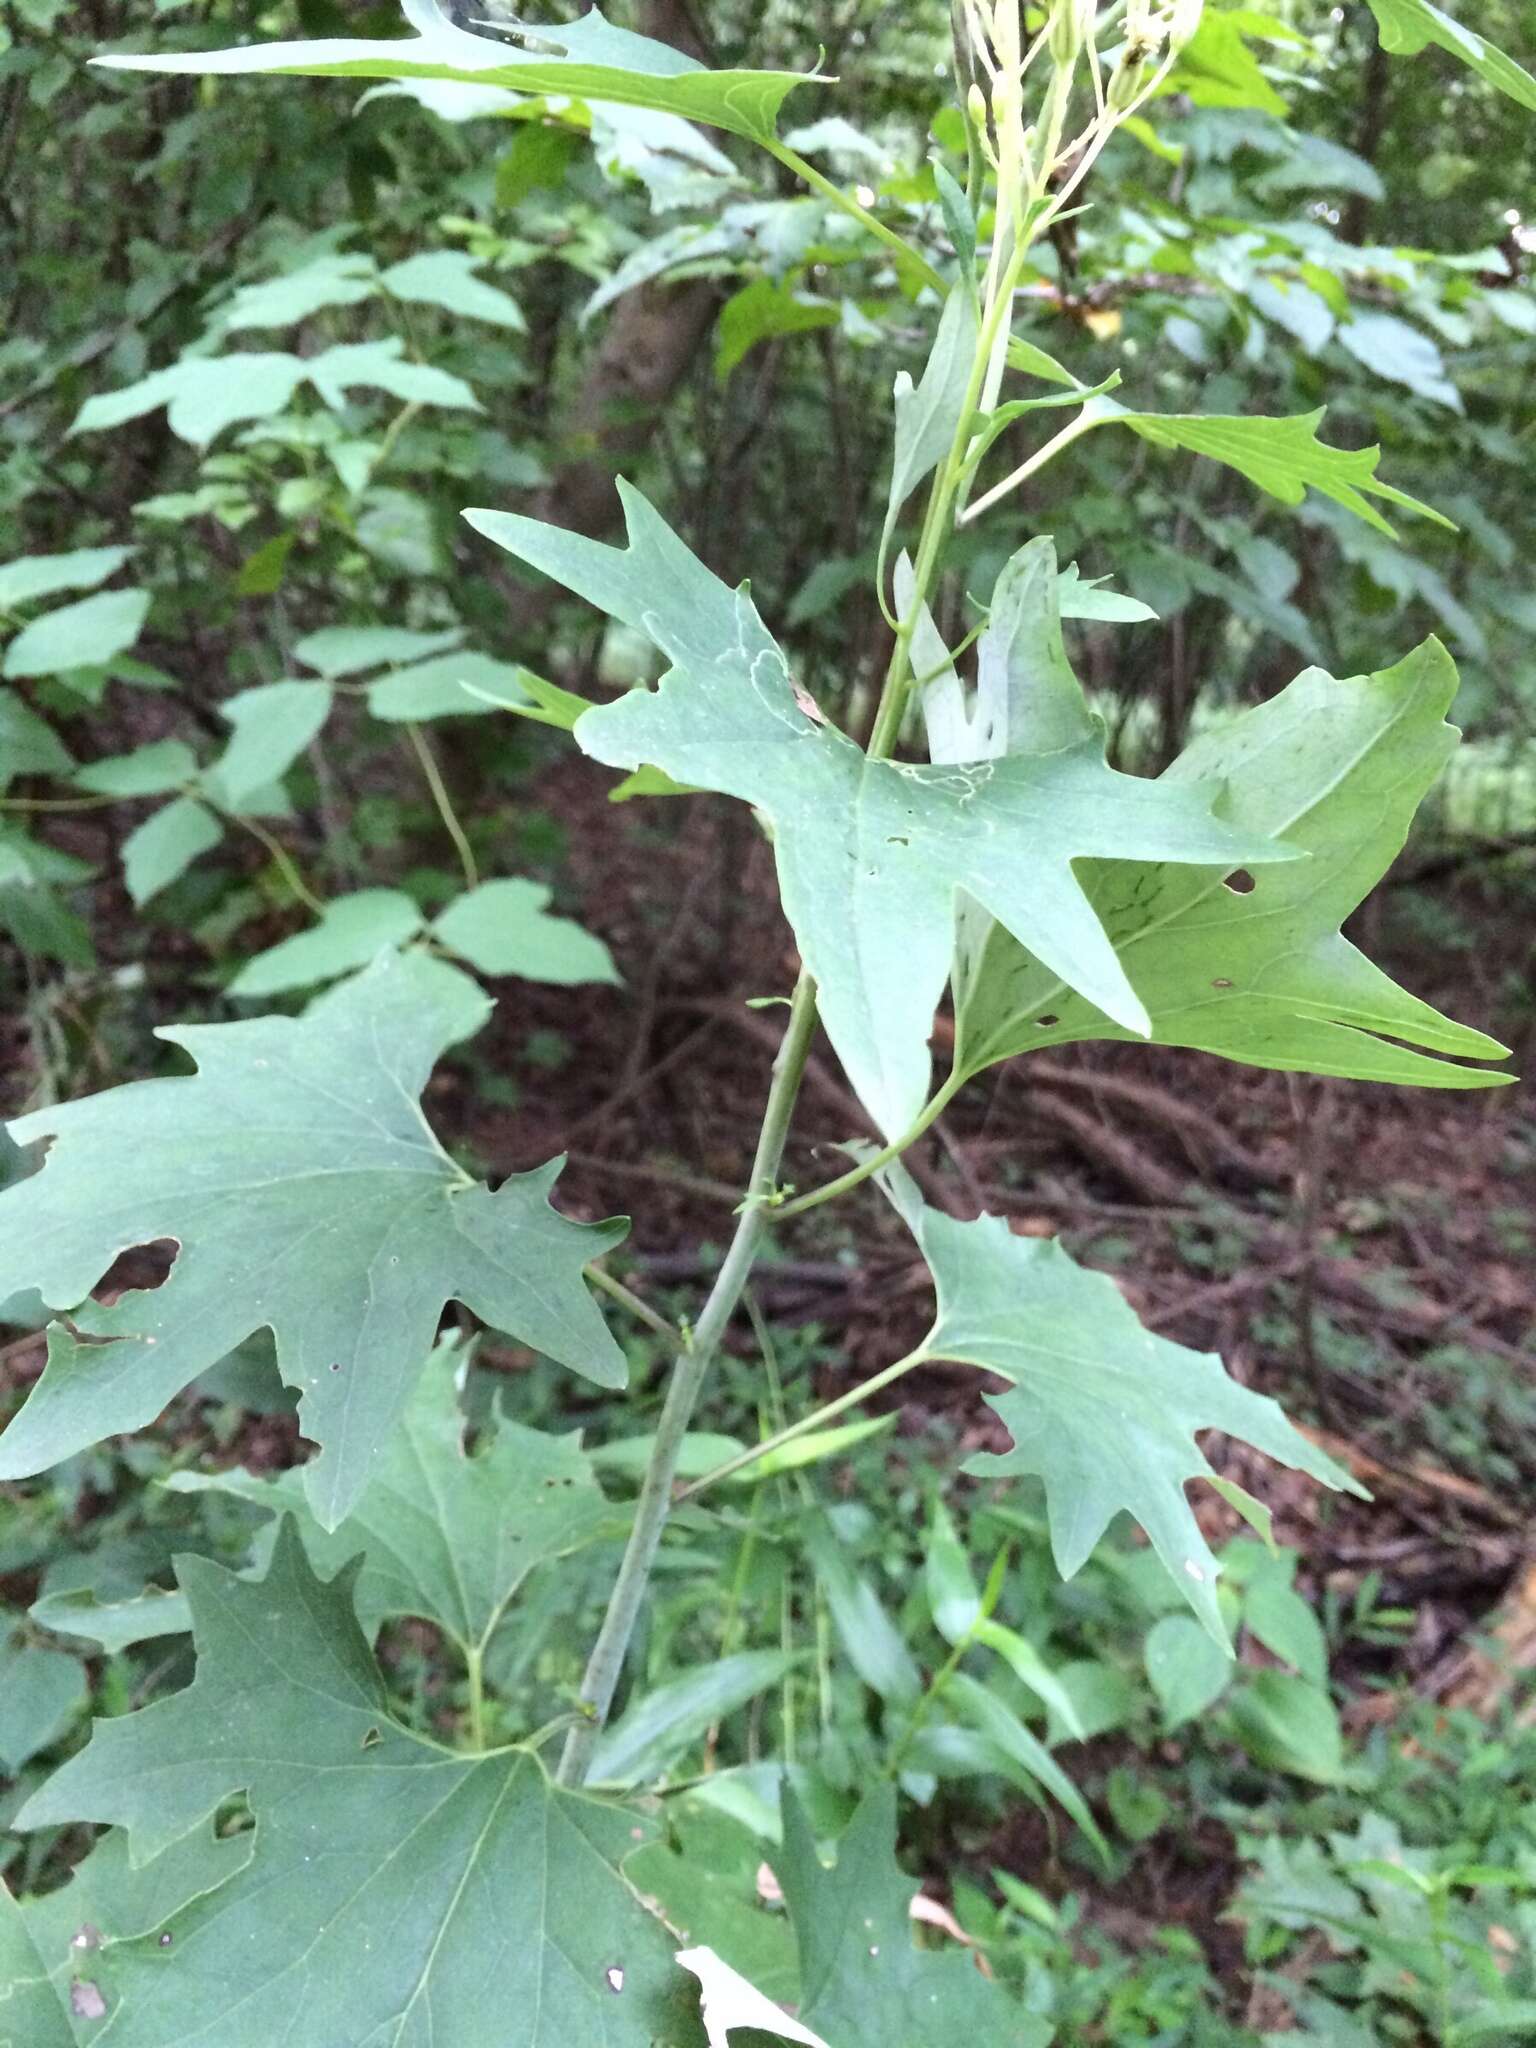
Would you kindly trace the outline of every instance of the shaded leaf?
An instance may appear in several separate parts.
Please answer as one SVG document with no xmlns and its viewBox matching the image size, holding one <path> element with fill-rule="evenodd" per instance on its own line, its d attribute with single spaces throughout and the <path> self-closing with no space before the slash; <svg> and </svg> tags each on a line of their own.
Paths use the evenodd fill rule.
<svg viewBox="0 0 1536 2048">
<path fill-rule="evenodd" d="M 158 810 L 128 836 L 121 848 L 126 888 L 134 905 L 141 906 L 177 879 L 201 856 L 220 843 L 224 829 L 212 812 L 194 798 L 180 797 Z"/>
<path fill-rule="evenodd" d="M 869 1791 L 838 1841 L 836 1868 L 825 1868 L 801 1805 L 786 1782 L 782 1792 L 783 1845 L 770 1855 L 799 1944 L 802 1994 L 798 2017 L 842 2048 L 933 2048 L 936 2043 L 966 2040 L 992 2048 L 1044 2048 L 1052 2029 L 1013 2005 L 1000 1987 L 981 1976 L 972 1958 L 962 1950 L 924 1951 L 913 1942 L 910 1908 L 917 1887 L 902 1876 L 895 1863 L 896 1804 L 894 1787 L 885 1784 Z"/>
<path fill-rule="evenodd" d="M 368 708 L 373 716 L 385 721 L 426 720 L 449 716 L 480 716 L 499 708 L 523 710 L 529 672 L 519 665 L 497 661 L 479 652 L 462 651 L 438 655 L 375 680 L 368 687 Z"/>
<path fill-rule="evenodd" d="M 399 1426 L 384 1445 L 354 1506 L 330 1532 L 309 1511 L 300 1470 L 266 1478 L 237 1468 L 213 1474 L 177 1473 L 168 1482 L 174 1491 L 229 1493 L 272 1514 L 289 1513 L 315 1571 L 331 1574 L 360 1557 L 354 1597 L 359 1625 L 371 1639 L 385 1618 L 414 1615 L 436 1623 L 464 1650 L 481 1651 L 531 1571 L 606 1534 L 623 1534 L 628 1516 L 605 1499 L 576 1437 L 555 1437 L 494 1415 L 473 1453 L 467 1449 L 455 1378 L 465 1356 L 462 1345 L 447 1339 L 438 1345 L 410 1395 Z"/>
<path fill-rule="evenodd" d="M 92 590 L 123 566 L 133 552 L 129 547 L 111 546 L 75 550 L 60 554 L 28 556 L 0 565 L 0 610 L 7 610 L 65 590 Z"/>
<path fill-rule="evenodd" d="M 638 1814 L 552 1788 L 535 1756 L 520 1749 L 458 1757 L 393 1722 L 378 1670 L 352 1615 L 347 1577 L 320 1582 L 286 1522 L 264 1582 L 250 1584 L 199 1558 L 180 1566 L 193 1611 L 199 1668 L 191 1687 L 152 1708 L 97 1724 L 91 1743 L 28 1802 L 26 1826 L 90 1817 L 124 1826 L 140 1862 L 197 1828 L 226 1797 L 244 1791 L 256 1820 L 255 1846 L 244 1869 L 168 1916 L 158 1934 L 104 1953 L 98 1977 L 121 2048 L 176 2048 L 207 2038 L 210 2013 L 217 2013 L 219 2048 L 269 2048 L 275 2012 L 300 2013 L 306 2040 L 414 2044 L 504 2039 L 509 2014 L 518 2016 L 519 2048 L 646 2048 L 677 2035 L 686 1992 L 663 1933 L 621 1877 L 622 1860 L 654 1831 Z"/>
<path fill-rule="evenodd" d="M 301 1428 L 323 1451 L 304 1470 L 306 1498 L 328 1527 L 350 1510 L 406 1405 L 448 1299 L 458 1299 L 493 1325 L 603 1385 L 623 1385 L 624 1360 L 581 1282 L 581 1267 L 622 1235 L 620 1225 L 575 1226 L 547 1206 L 559 1162 L 507 1179 L 494 1195 L 453 1165 L 427 1126 L 417 1100 L 440 1050 L 465 1030 L 464 977 L 425 958 L 386 956 L 293 1019 L 275 1017 L 162 1032 L 199 1060 L 196 1076 L 142 1082 L 32 1114 L 11 1127 L 19 1142 L 54 1136 L 43 1171 L 0 1196 L 0 1298 L 30 1284 L 71 1317 L 84 1342 L 55 1326 L 47 1371 L 0 1440 L 0 1476 L 32 1474 L 109 1434 L 143 1427 L 174 1393 L 260 1328 L 272 1328 L 283 1378 L 302 1392 Z M 122 1250 L 163 1238 L 180 1245 L 169 1280 L 106 1307 L 85 1297 Z"/>
<path fill-rule="evenodd" d="M 1086 870 L 1087 891 L 1149 1016 L 1153 1038 L 1251 1064 L 1419 1085 L 1470 1088 L 1498 1085 L 1509 1077 L 1428 1057 L 1411 1046 L 1473 1059 L 1506 1057 L 1498 1042 L 1449 1020 L 1402 990 L 1340 934 L 1340 926 L 1380 880 L 1404 842 L 1418 801 L 1439 773 L 1459 737 L 1443 720 L 1457 686 L 1454 665 L 1433 640 L 1386 672 L 1341 681 L 1313 668 L 1276 697 L 1195 740 L 1162 780 L 1225 785 L 1233 812 L 1311 858 L 1258 873 L 1117 861 Z M 957 972 L 957 1065 L 971 1073 L 1004 1056 L 1045 1044 L 1129 1036 L 995 927 L 976 936 Z"/>
<path fill-rule="evenodd" d="M 939 1308 L 923 1352 L 999 1374 L 1012 1383 L 1010 1392 L 985 1396 L 1015 1441 L 1011 1452 L 979 1455 L 965 1469 L 988 1478 L 1027 1473 L 1044 1482 L 1053 1555 L 1064 1578 L 1078 1571 L 1119 1511 L 1140 1522 L 1175 1583 L 1217 1642 L 1227 1641 L 1214 1592 L 1219 1569 L 1185 1497 L 1186 1482 L 1211 1472 L 1195 1441 L 1196 1432 L 1217 1428 L 1329 1486 L 1360 1492 L 1352 1479 L 1289 1424 L 1276 1403 L 1229 1380 L 1216 1356 L 1193 1352 L 1144 1330 L 1112 1279 L 1076 1265 L 1057 1241 L 1016 1236 L 1000 1216 L 961 1222 L 924 1206 L 913 1182 L 897 1167 L 882 1176 L 893 1201 L 917 1239 L 934 1278 Z"/>
<path fill-rule="evenodd" d="M 575 921 L 547 914 L 552 892 L 546 886 L 516 877 L 490 881 L 456 898 L 433 922 L 432 929 L 441 943 L 488 975 L 517 975 L 530 980 L 563 985 L 616 981 L 620 980 L 607 946 Z"/>
<path fill-rule="evenodd" d="M 974 898 L 1136 1031 L 1147 1022 L 1071 869 L 1076 857 L 1136 846 L 1144 856 L 1185 860 L 1285 858 L 1284 850 L 1215 821 L 1204 792 L 1173 790 L 1110 771 L 1098 736 L 1057 752 L 968 764 L 916 767 L 872 759 L 804 706 L 785 659 L 744 592 L 730 592 L 679 542 L 640 494 L 623 485 L 631 542 L 627 551 L 510 514 L 470 513 L 476 529 L 654 640 L 674 663 L 655 693 L 642 688 L 582 716 L 575 733 L 585 752 L 614 767 L 656 766 L 678 781 L 726 792 L 762 807 L 773 820 L 781 893 L 806 966 L 817 981 L 824 1022 L 850 1078 L 883 1129 L 908 1125 L 927 1093 L 932 1015 L 948 977 L 959 894 Z"/>
<path fill-rule="evenodd" d="M 1148 1633 L 1144 1653 L 1148 1680 L 1161 1708 L 1165 1728 L 1171 1733 L 1203 1712 L 1227 1689 L 1233 1675 L 1233 1659 L 1192 1616 L 1172 1614 L 1163 1616 Z"/>
<path fill-rule="evenodd" d="M 240 812 L 260 792 L 280 780 L 324 724 L 331 710 L 332 694 L 327 684 L 291 681 L 253 687 L 224 700 L 218 709 L 235 731 L 207 780 L 210 793 L 231 811 Z"/>
<path fill-rule="evenodd" d="M 715 1724 L 779 1682 L 795 1660 L 781 1651 L 758 1650 L 735 1653 L 694 1669 L 651 1690 L 629 1705 L 621 1717 L 604 1731 L 593 1752 L 587 1772 L 587 1783 L 622 1787 L 653 1783 L 682 1752 L 701 1739 Z"/>
<path fill-rule="evenodd" d="M 803 1540 L 826 1599 L 833 1626 L 848 1660 L 865 1684 L 884 1700 L 911 1706 L 921 1693 L 921 1675 L 899 1629 L 884 1609 L 874 1588 L 853 1562 L 825 1519 L 818 1516 L 805 1527 Z"/>
<path fill-rule="evenodd" d="M 1452 523 L 1430 507 L 1376 478 L 1381 449 L 1342 450 L 1321 442 L 1317 434 L 1326 410 L 1290 417 L 1149 414 L 1129 410 L 1110 397 L 1099 396 L 1085 406 L 1082 418 L 1087 427 L 1119 422 L 1155 446 L 1185 448 L 1232 467 L 1265 492 L 1291 506 L 1303 504 L 1309 487 L 1334 500 L 1380 531 L 1390 535 L 1394 529 L 1370 501 L 1372 497 L 1448 526 Z"/>
<path fill-rule="evenodd" d="M 133 645 L 139 637 L 151 603 L 148 591 L 126 589 L 99 593 L 41 615 L 21 630 L 6 648 L 2 672 L 8 679 L 55 675 L 83 667 L 104 665 Z"/>
<path fill-rule="evenodd" d="M 1269 1670 L 1254 1674 L 1232 1699 L 1230 1710 L 1242 1742 L 1257 1762 L 1323 1784 L 1340 1783 L 1344 1776 L 1343 1737 L 1336 1709 L 1324 1688 L 1286 1672 Z"/>
<path fill-rule="evenodd" d="M 381 272 L 380 282 L 390 295 L 410 303 L 434 305 L 448 312 L 520 332 L 526 324 L 516 300 L 511 295 L 477 277 L 478 259 L 465 251 L 443 250 L 420 253 Z"/>
<path fill-rule="evenodd" d="M 197 778 L 197 763 L 190 747 L 184 741 L 170 739 L 148 743 L 128 753 L 99 760 L 76 770 L 73 780 L 85 790 L 127 799 L 161 795 L 186 787 Z"/>
<path fill-rule="evenodd" d="M 56 1740 L 86 1704 L 90 1694 L 83 1665 L 77 1657 L 14 1639 L 0 1645 L 0 1773 L 14 1777 L 26 1763 Z"/>
<path fill-rule="evenodd" d="M 415 902 L 401 891 L 371 888 L 331 900 L 315 925 L 251 957 L 229 985 L 230 996 L 254 999 L 314 985 L 366 967 L 379 953 L 400 947 L 422 930 L 423 917 Z"/>
<path fill-rule="evenodd" d="M 1496 47 L 1427 0 L 1367 0 L 1378 23 L 1381 44 L 1389 53 L 1414 55 L 1431 44 L 1448 51 L 1498 89 L 1527 108 L 1536 111 L 1536 78 Z"/>
</svg>

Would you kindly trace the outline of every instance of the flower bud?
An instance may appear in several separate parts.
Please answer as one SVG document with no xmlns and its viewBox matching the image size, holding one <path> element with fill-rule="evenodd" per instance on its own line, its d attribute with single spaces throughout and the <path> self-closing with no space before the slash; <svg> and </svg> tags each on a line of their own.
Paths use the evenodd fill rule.
<svg viewBox="0 0 1536 2048">
<path fill-rule="evenodd" d="M 1048 48 L 1053 62 L 1059 66 L 1071 65 L 1082 49 L 1095 38 L 1099 0 L 1057 0 L 1048 28 Z"/>
<path fill-rule="evenodd" d="M 988 109 L 986 97 L 978 83 L 972 82 L 967 93 L 967 110 L 971 123 L 980 133 L 986 134 L 988 125 Z"/>
<path fill-rule="evenodd" d="M 1128 51 L 1110 79 L 1107 95 L 1107 105 L 1112 112 L 1123 113 L 1131 107 L 1145 84 L 1149 66 L 1145 55 Z"/>
</svg>

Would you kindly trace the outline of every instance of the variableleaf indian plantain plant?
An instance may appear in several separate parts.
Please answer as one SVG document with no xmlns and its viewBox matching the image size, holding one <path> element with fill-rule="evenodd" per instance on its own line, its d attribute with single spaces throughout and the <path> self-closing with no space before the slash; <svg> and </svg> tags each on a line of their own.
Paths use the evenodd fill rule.
<svg viewBox="0 0 1536 2048">
<path fill-rule="evenodd" d="M 1038 2044 L 1050 2030 L 962 1959 L 912 1948 L 890 1781 L 841 1805 L 787 1738 L 782 1771 L 742 1775 L 719 1810 L 757 1833 L 741 1890 L 700 1815 L 635 1797 L 727 1712 L 785 1677 L 794 1650 L 738 1652 L 680 1698 L 642 1695 L 609 1727 L 672 1511 L 746 1472 L 789 1471 L 836 1416 L 927 1359 L 956 1361 L 1009 1383 L 989 1398 L 1013 1445 L 972 1467 L 995 1487 L 1021 1472 L 1042 1481 L 1057 1566 L 1070 1577 L 1121 1511 L 1137 1520 L 1208 1634 L 1226 1642 L 1216 1573 L 1184 1489 L 1211 1474 L 1196 1434 L 1221 1429 L 1328 1486 L 1352 1482 L 1269 1402 L 1140 1324 L 1111 1281 L 986 1216 L 966 1223 L 926 1206 L 899 1158 L 971 1078 L 999 1059 L 1070 1039 L 1139 1038 L 1254 1064 L 1430 1087 L 1492 1087 L 1503 1048 L 1401 991 L 1339 932 L 1401 845 L 1416 804 L 1452 749 L 1452 662 L 1433 641 L 1376 674 L 1339 680 L 1314 668 L 1147 781 L 1117 772 L 1065 652 L 1060 617 L 1083 598 L 1040 536 L 998 575 L 967 680 L 933 606 L 955 535 L 1087 431 L 1112 426 L 1225 463 L 1288 503 L 1315 489 L 1367 521 L 1428 509 L 1376 479 L 1377 453 L 1328 446 L 1319 419 L 1165 417 L 1086 387 L 1012 328 L 1020 276 L 1118 129 L 1150 105 L 1202 31 L 1203 0 L 956 0 L 956 55 L 970 176 L 934 171 L 951 250 L 938 265 L 779 139 L 781 105 L 816 74 L 712 73 L 603 19 L 514 31 L 524 48 L 453 25 L 434 0 L 403 0 L 414 37 L 111 59 L 132 69 L 410 79 L 622 104 L 713 126 L 762 148 L 865 226 L 935 335 L 922 380 L 900 379 L 878 580 L 894 646 L 867 747 L 828 724 L 748 595 L 715 578 L 632 488 L 625 549 L 492 509 L 467 513 L 475 532 L 652 640 L 671 665 L 658 686 L 592 707 L 519 671 L 511 694 L 433 642 L 433 682 L 566 727 L 593 761 L 753 805 L 773 839 L 783 903 L 802 961 L 730 1244 L 677 1357 L 634 1501 L 609 1501 L 579 1444 L 507 1424 L 467 1451 L 450 1343 L 432 1349 L 448 1301 L 606 1388 L 623 1383 L 623 1357 L 584 1284 L 657 1322 L 601 1265 L 622 1226 L 576 1226 L 549 1207 L 558 1161 L 490 1192 L 444 1154 L 419 1104 L 435 1058 L 481 1025 L 488 1006 L 435 947 L 497 972 L 508 915 L 555 949 L 551 980 L 611 974 L 597 943 L 558 930 L 529 884 L 486 884 L 428 927 L 405 896 L 362 891 L 247 967 L 234 993 L 256 998 L 353 975 L 289 1016 L 177 1030 L 198 1071 L 35 1112 L 0 1133 L 0 1300 L 33 1289 L 55 1315 L 46 1373 L 0 1442 L 0 1476 L 31 1475 L 107 1435 L 143 1427 L 185 1383 L 264 1330 L 319 1454 L 300 1476 L 193 1478 L 270 1511 L 245 1573 L 188 1560 L 178 1595 L 125 1610 L 54 1601 L 49 1619 L 82 1634 L 192 1630 L 197 1677 L 183 1692 L 107 1724 L 28 1801 L 21 1824 L 108 1827 L 66 1888 L 17 1906 L 0 1892 L 0 2048 L 62 2044 L 445 2048 L 676 2048 L 751 2027 L 827 2048 L 935 2048 L 966 2027 L 987 2043 Z M 938 1312 L 921 1345 L 830 1406 L 711 1461 L 689 1427 L 760 1253 L 779 1222 L 869 1183 L 892 1200 L 932 1269 Z M 1076 1788 L 985 1678 L 993 1655 L 1070 1731 L 1076 1707 L 1030 1644 L 992 1619 L 1000 1574 L 978 1593 L 942 1512 L 929 1558 L 955 1721 L 936 1722 L 916 1664 L 819 1520 L 804 1533 L 835 1626 L 893 1718 L 888 1780 L 960 1755 L 1055 1795 L 1095 1834 Z M 510 1608 L 577 1558 L 616 1566 L 575 1708 L 536 1730 L 485 1698 Z M 809 1193 L 780 1184 L 785 1144 L 819 1024 L 885 1142 Z M 232 814 L 284 772 L 329 707 L 327 680 L 232 699 L 234 735 L 205 792 Z M 465 1661 L 471 1704 L 462 1750 L 411 1728 L 371 1645 L 389 1615 L 430 1621 Z M 110 764 L 104 794 L 173 794 L 177 845 L 137 851 L 140 895 L 215 824 L 186 752 Z M 1371 0 L 1389 50 L 1438 44 L 1529 105 L 1532 81 L 1512 61 L 1419 0 Z M 177 1248 L 168 1280 L 103 1305 L 91 1295 L 122 1251 L 165 1239 Z M 1009 474 L 982 486 L 999 434 L 1041 409 L 1074 415 Z M 952 1071 L 934 1087 L 927 1043 L 947 987 L 957 1018 Z M 123 559 L 105 550 L 33 591 L 94 587 Z M 774 1870 L 788 1920 L 765 1924 L 752 1872 Z M 387 657 L 314 651 L 324 678 Z M 897 539 L 921 486 L 928 494 L 906 552 Z M 1226 1497 L 1262 1526 L 1263 1506 L 1227 1484 Z"/>
</svg>

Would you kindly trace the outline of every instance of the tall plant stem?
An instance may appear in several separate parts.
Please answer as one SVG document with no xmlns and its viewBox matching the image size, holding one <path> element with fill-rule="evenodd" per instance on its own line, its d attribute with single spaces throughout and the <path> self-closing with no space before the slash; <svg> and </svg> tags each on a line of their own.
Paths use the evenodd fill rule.
<svg viewBox="0 0 1536 2048">
<path fill-rule="evenodd" d="M 698 1397 L 744 1289 L 767 1226 L 769 1210 L 817 1020 L 814 984 L 802 971 L 792 999 L 790 1020 L 777 1054 L 747 1196 L 730 1245 L 692 1336 L 692 1342 L 675 1366 L 637 1503 L 630 1537 L 599 1635 L 589 1658 L 581 1689 L 584 1718 L 569 1734 L 556 1779 L 565 1786 L 581 1785 L 614 1695 L 670 1508 L 682 1443 Z"/>
<path fill-rule="evenodd" d="M 580 1786 L 612 1703 L 671 1505 L 682 1444 L 697 1401 L 746 1285 L 771 1217 L 784 1150 L 817 1021 L 817 1000 L 813 980 L 802 970 L 792 1001 L 790 1020 L 778 1052 L 747 1194 L 729 1247 L 687 1348 L 675 1365 L 636 1506 L 631 1535 L 581 1687 L 583 1720 L 570 1731 L 557 1774 L 557 1783 Z M 871 758 L 888 758 L 895 748 L 912 685 L 911 639 L 953 529 L 955 507 L 988 364 L 1006 324 L 1028 241 L 1024 238 L 1009 260 L 996 267 L 954 443 L 933 480 L 918 547 L 911 604 L 897 634 L 868 749 Z M 942 280 L 893 233 L 791 151 L 773 144 L 770 152 L 923 270 L 942 288 Z"/>
</svg>

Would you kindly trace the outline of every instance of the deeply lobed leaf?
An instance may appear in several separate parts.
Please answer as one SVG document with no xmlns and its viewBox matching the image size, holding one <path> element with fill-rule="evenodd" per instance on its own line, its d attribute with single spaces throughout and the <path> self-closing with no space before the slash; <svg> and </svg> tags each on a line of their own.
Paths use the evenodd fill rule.
<svg viewBox="0 0 1536 2048">
<path fill-rule="evenodd" d="M 462 975 L 424 957 L 386 957 L 294 1019 L 276 1017 L 163 1032 L 199 1061 L 196 1076 L 140 1082 L 29 1115 L 11 1127 L 17 1141 L 53 1140 L 42 1172 L 0 1194 L 0 1298 L 34 1285 L 51 1307 L 73 1312 L 51 1335 L 48 1369 L 0 1441 L 0 1476 L 32 1474 L 108 1435 L 145 1426 L 178 1390 L 261 1327 L 273 1330 L 283 1377 L 301 1392 L 301 1426 L 323 1450 L 305 1469 L 305 1492 L 319 1520 L 332 1527 L 356 1501 L 414 1386 L 447 1301 L 458 1299 L 490 1323 L 606 1387 L 624 1384 L 624 1359 L 581 1281 L 583 1264 L 618 1241 L 621 1225 L 574 1225 L 547 1205 L 560 1162 L 506 1180 L 495 1195 L 458 1169 L 435 1140 L 417 1101 L 438 1053 L 482 1023 L 489 1008 Z M 180 1247 L 169 1279 L 154 1291 L 128 1293 L 110 1307 L 87 1297 L 122 1251 L 162 1239 Z"/>
<path fill-rule="evenodd" d="M 730 591 L 678 540 L 640 492 L 621 484 L 631 543 L 625 551 L 514 514 L 470 512 L 475 529 L 655 641 L 674 664 L 655 692 L 642 690 L 581 716 L 575 734 L 586 753 L 614 767 L 657 767 L 679 782 L 736 796 L 761 807 L 773 822 L 782 899 L 806 966 L 817 982 L 823 1020 L 854 1085 L 882 1129 L 905 1129 L 924 1101 L 930 1072 L 926 1043 L 950 969 L 958 902 L 972 898 L 1130 1031 L 1145 1033 L 1148 1020 L 1072 870 L 1075 859 L 1136 848 L 1144 858 L 1237 864 L 1290 858 L 1286 848 L 1215 819 L 1206 790 L 1144 781 L 1109 769 L 1097 730 L 1066 746 L 1053 726 L 1039 752 L 921 767 L 870 758 L 810 706 L 745 591 Z"/>
<path fill-rule="evenodd" d="M 1439 642 L 1430 641 L 1391 670 L 1343 681 L 1309 669 L 1276 697 L 1196 740 L 1162 780 L 1224 785 L 1232 812 L 1311 855 L 1306 862 L 1253 875 L 1127 860 L 1093 864 L 1084 877 L 1089 897 L 1150 1017 L 1153 1041 L 1202 1050 L 1248 1064 L 1413 1085 L 1472 1088 L 1500 1085 L 1510 1077 L 1412 1051 L 1487 1059 L 1507 1056 L 1499 1042 L 1451 1021 L 1400 988 L 1340 933 L 1340 926 L 1379 881 L 1404 843 L 1416 806 L 1455 747 L 1459 735 L 1444 719 L 1457 685 L 1455 667 Z M 965 1073 L 1046 1044 L 1129 1035 L 996 925 L 969 931 L 957 975 L 957 1063 Z"/>
<path fill-rule="evenodd" d="M 142 2048 L 269 2048 L 276 2027 L 295 2040 L 399 2048 L 494 2040 L 511 2048 L 642 2048 L 688 2040 L 692 1997 L 663 1930 L 624 1881 L 622 1863 L 655 1829 L 635 1812 L 555 1789 L 530 1751 L 457 1756 L 392 1721 L 379 1673 L 353 1616 L 348 1572 L 327 1583 L 316 1577 L 290 1524 L 284 1523 L 266 1579 L 252 1584 L 198 1558 L 179 1567 L 193 1610 L 198 1674 L 188 1689 L 141 1712 L 98 1724 L 91 1742 L 28 1803 L 26 1826 L 85 1817 L 123 1826 L 139 1866 L 187 1838 L 230 1794 L 244 1792 L 256 1824 L 248 1861 L 215 1889 L 174 1903 L 155 1931 L 114 1942 L 93 1974 L 115 2045 Z"/>
<path fill-rule="evenodd" d="M 1011 1391 L 986 1397 L 1014 1440 L 1011 1451 L 974 1458 L 966 1469 L 984 1478 L 1026 1474 L 1043 1481 L 1054 1558 L 1064 1578 L 1080 1568 L 1119 1512 L 1139 1521 L 1179 1589 L 1214 1638 L 1227 1641 L 1214 1590 L 1219 1570 L 1184 1493 L 1188 1480 L 1214 1476 L 1195 1440 L 1198 1431 L 1219 1429 L 1331 1487 L 1361 1492 L 1351 1477 L 1296 1430 L 1276 1404 L 1229 1379 L 1217 1357 L 1189 1350 L 1146 1331 L 1110 1277 L 1080 1268 L 1056 1241 L 1017 1237 L 1000 1216 L 963 1222 L 926 1207 L 901 1168 L 884 1174 L 887 1190 L 916 1237 L 935 1280 L 937 1318 L 922 1347 L 925 1355 L 966 1363 L 1008 1379 Z"/>
</svg>

